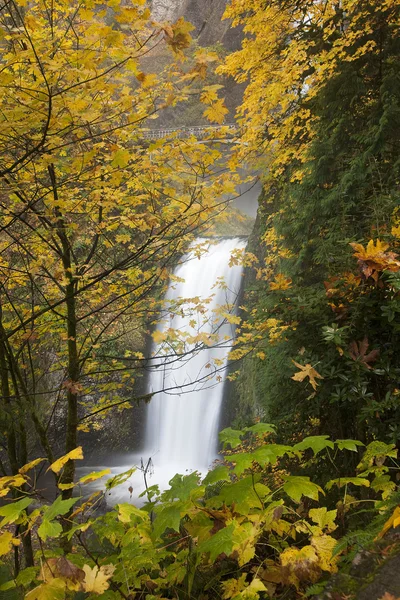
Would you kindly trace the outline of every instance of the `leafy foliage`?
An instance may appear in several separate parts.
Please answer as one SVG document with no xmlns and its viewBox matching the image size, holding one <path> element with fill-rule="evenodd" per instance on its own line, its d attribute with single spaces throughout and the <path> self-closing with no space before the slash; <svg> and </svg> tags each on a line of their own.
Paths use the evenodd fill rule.
<svg viewBox="0 0 400 600">
<path fill-rule="evenodd" d="M 347 507 L 348 517 L 357 521 L 357 510 L 352 516 L 352 507 L 373 500 L 375 514 L 382 512 L 380 494 L 389 503 L 384 514 L 391 510 L 391 499 L 395 489 L 380 491 L 375 484 L 397 453 L 391 445 L 375 442 L 366 447 L 359 463 L 360 477 L 343 477 L 324 484 L 330 496 L 306 473 L 312 471 L 314 462 L 336 448 L 351 453 L 361 447 L 356 440 L 346 440 L 347 450 L 343 448 L 343 440 L 331 441 L 325 436 L 311 436 L 292 446 L 274 444 L 272 437 L 276 435 L 268 424 L 259 423 L 234 433 L 235 448 L 226 449 L 222 458 L 225 464 L 218 465 L 202 480 L 196 472 L 186 476 L 174 475 L 167 490 L 158 493 L 140 509 L 131 504 L 120 504 L 102 516 L 91 514 L 89 508 L 97 503 L 95 498 L 62 500 L 60 494 L 50 506 L 43 505 L 31 512 L 27 510 L 32 499 L 15 500 L 10 493 L 6 498 L 7 505 L 1 509 L 5 524 L 17 523 L 42 540 L 35 553 L 41 567 L 29 567 L 4 584 L 1 589 L 14 589 L 22 596 L 30 599 L 98 597 L 125 598 L 134 593 L 147 593 L 150 589 L 153 598 L 166 598 L 171 590 L 178 594 L 188 589 L 193 593 L 207 593 L 208 597 L 256 599 L 266 590 L 272 598 L 292 588 L 300 591 L 337 571 L 346 545 L 341 544 L 339 511 L 346 500 L 348 486 L 368 485 L 370 496 L 352 497 L 352 505 Z M 0 551 L 6 565 L 25 534 L 6 531 L 0 536 Z M 378 532 L 381 537 L 399 521 L 397 507 Z M 67 556 L 61 555 L 59 545 L 65 535 L 73 538 L 73 549 Z M 27 475 L 23 487 L 33 499 L 36 495 L 35 478 Z M 221 431 L 221 440 L 232 440 L 232 430 Z M 71 527 L 64 533 L 60 524 L 65 519 L 71 520 Z M 211 495 L 207 491 L 222 479 L 224 484 Z M 78 502 L 82 505 L 70 516 L 69 509 Z M 17 482 L 13 489 L 17 495 L 21 493 Z M 80 482 L 83 487 L 90 479 L 83 477 Z M 57 460 L 65 464 L 68 455 Z M 311 449 L 314 459 L 307 459 Z"/>
</svg>

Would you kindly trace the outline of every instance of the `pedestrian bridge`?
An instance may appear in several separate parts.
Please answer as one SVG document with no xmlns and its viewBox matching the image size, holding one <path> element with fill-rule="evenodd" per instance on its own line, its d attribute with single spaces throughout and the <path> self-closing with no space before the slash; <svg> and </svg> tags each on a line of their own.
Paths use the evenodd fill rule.
<svg viewBox="0 0 400 600">
<path fill-rule="evenodd" d="M 141 134 L 144 139 L 149 140 L 156 140 L 170 137 L 179 138 L 187 138 L 193 136 L 199 139 L 204 139 L 208 138 L 213 141 L 223 141 L 239 136 L 239 127 L 235 124 L 225 124 L 223 125 L 199 126 L 185 126 L 177 128 L 151 129 L 141 129 Z M 216 134 L 220 134 L 220 138 L 216 140 Z"/>
</svg>

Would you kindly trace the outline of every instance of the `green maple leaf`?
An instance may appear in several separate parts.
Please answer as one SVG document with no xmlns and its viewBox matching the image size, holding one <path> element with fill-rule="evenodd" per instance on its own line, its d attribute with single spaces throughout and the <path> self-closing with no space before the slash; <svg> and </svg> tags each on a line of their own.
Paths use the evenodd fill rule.
<svg viewBox="0 0 400 600">
<path fill-rule="evenodd" d="M 294 446 L 294 450 L 302 451 L 308 449 L 312 449 L 316 456 L 319 452 L 328 447 L 332 449 L 334 448 L 333 442 L 329 440 L 329 436 L 325 435 L 320 436 L 310 436 L 305 438 L 299 443 Z"/>
<path fill-rule="evenodd" d="M 17 577 L 16 580 L 17 585 L 25 587 L 31 584 L 36 578 L 36 576 L 38 571 L 38 567 L 29 567 L 19 572 Z"/>
<path fill-rule="evenodd" d="M 51 538 L 58 537 L 62 532 L 62 527 L 58 522 L 54 521 L 50 521 L 45 518 L 38 529 L 38 534 L 40 538 L 46 542 L 47 538 Z"/>
<path fill-rule="evenodd" d="M 257 461 L 261 466 L 265 466 L 268 464 L 275 464 L 278 458 L 282 457 L 286 454 L 290 456 L 296 453 L 292 447 L 276 444 L 268 444 L 256 450 L 253 454 L 253 460 Z"/>
<path fill-rule="evenodd" d="M 196 471 L 186 476 L 177 474 L 169 481 L 170 489 L 165 491 L 162 495 L 162 500 L 167 501 L 177 499 L 184 501 L 189 499 L 191 497 L 193 490 L 199 490 L 199 481 L 200 477 L 198 472 Z"/>
<path fill-rule="evenodd" d="M 233 450 L 235 448 L 243 442 L 241 438 L 243 435 L 243 431 L 239 430 L 234 430 L 231 428 L 226 428 L 220 432 L 219 437 L 220 441 L 224 444 L 223 445 L 224 450 L 229 444 Z"/>
<path fill-rule="evenodd" d="M 156 517 L 153 528 L 154 537 L 157 538 L 163 534 L 167 528 L 177 531 L 179 531 L 181 516 L 181 502 L 176 502 L 165 506 L 157 507 L 156 511 Z"/>
<path fill-rule="evenodd" d="M 264 423 L 256 423 L 255 425 L 248 427 L 245 428 L 244 431 L 248 431 L 254 433 L 275 433 L 276 429 L 275 425 Z"/>
<path fill-rule="evenodd" d="M 62 528 L 60 524 L 52 519 L 58 516 L 66 514 L 79 499 L 80 498 L 74 498 L 63 500 L 61 496 L 58 496 L 52 504 L 44 509 L 43 521 L 38 529 L 38 536 L 45 542 L 49 537 L 58 537 L 62 532 Z"/>
<path fill-rule="evenodd" d="M 211 485 L 220 481 L 230 481 L 229 470 L 227 466 L 220 465 L 208 473 L 206 477 L 204 478 L 203 483 L 205 485 Z"/>
<path fill-rule="evenodd" d="M 319 492 L 324 493 L 321 487 L 315 483 L 311 482 L 309 477 L 301 476 L 287 476 L 283 488 L 287 495 L 296 502 L 298 503 L 301 501 L 301 497 L 304 496 L 308 497 L 314 500 L 318 500 L 319 496 Z"/>
<path fill-rule="evenodd" d="M 357 440 L 349 440 L 345 439 L 347 440 L 336 440 L 335 442 L 337 445 L 339 450 L 348 450 L 352 451 L 357 452 L 357 446 L 362 446 L 366 445 Z"/>
<path fill-rule="evenodd" d="M 231 554 L 234 541 L 233 538 L 235 530 L 235 524 L 231 523 L 230 525 L 220 530 L 209 539 L 199 545 L 198 550 L 202 553 L 210 553 L 210 561 L 213 563 L 220 554 L 224 553 L 229 556 Z"/>
<path fill-rule="evenodd" d="M 270 489 L 266 486 L 258 482 L 257 482 L 258 475 L 254 477 L 254 488 L 253 485 L 253 476 L 248 476 L 234 483 L 225 485 L 222 488 L 218 496 L 211 499 L 211 503 L 218 502 L 222 503 L 225 502 L 228 506 L 235 505 L 235 510 L 243 514 L 247 513 L 251 507 L 260 507 L 260 499 L 264 498 L 270 493 Z"/>
<path fill-rule="evenodd" d="M 45 519 L 49 521 L 53 519 L 57 516 L 66 514 L 70 509 L 80 498 L 73 498 L 65 500 L 62 500 L 61 496 L 58 496 L 56 500 L 53 503 L 53 504 L 46 508 L 44 515 Z"/>
<path fill-rule="evenodd" d="M 202 512 L 197 512 L 191 519 L 191 520 L 185 523 L 185 527 L 194 538 L 197 538 L 198 543 L 209 539 L 215 523 L 206 513 Z"/>
<path fill-rule="evenodd" d="M 360 477 L 342 477 L 344 478 L 339 478 L 331 480 L 325 485 L 325 489 L 330 490 L 336 484 L 339 488 L 348 484 L 351 484 L 358 487 L 370 487 L 370 482 L 368 479 Z"/>
<path fill-rule="evenodd" d="M 28 498 L 24 498 L 5 506 L 0 507 L 0 516 L 4 517 L 0 525 L 1 527 L 7 524 L 15 522 L 19 517 L 23 510 L 29 506 L 32 502 L 34 501 Z"/>
<path fill-rule="evenodd" d="M 0 585 L 0 592 L 7 591 L 16 588 L 16 582 L 13 580 L 12 580 Z M 14 595 L 10 595 L 10 598 L 15 598 L 15 596 Z"/>
<path fill-rule="evenodd" d="M 84 523 L 80 523 L 73 525 L 70 530 L 69 528 L 67 535 L 66 536 L 69 541 L 77 531 L 81 531 L 83 532 L 87 530 L 92 525 L 94 521 L 90 520 L 89 520 Z"/>
<path fill-rule="evenodd" d="M 65 597 L 66 583 L 63 579 L 59 578 L 54 578 L 50 580 L 50 581 L 40 585 L 28 593 L 25 597 L 26 600 L 63 600 Z"/>
<path fill-rule="evenodd" d="M 240 453 L 228 458 L 236 465 L 233 470 L 237 475 L 241 475 L 247 469 L 251 467 L 255 459 L 252 454 L 248 453 Z"/>
</svg>

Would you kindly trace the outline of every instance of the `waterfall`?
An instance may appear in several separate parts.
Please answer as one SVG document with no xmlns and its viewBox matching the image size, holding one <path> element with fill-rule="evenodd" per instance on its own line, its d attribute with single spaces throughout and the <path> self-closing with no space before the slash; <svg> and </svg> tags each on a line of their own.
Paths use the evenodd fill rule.
<svg viewBox="0 0 400 600">
<path fill-rule="evenodd" d="M 105 479 L 124 473 L 136 465 L 137 469 L 124 483 L 106 494 L 107 503 L 111 505 L 120 502 L 135 502 L 138 506 L 146 500 L 138 496 L 146 489 L 141 465 L 147 465 L 150 457 L 154 468 L 153 476 L 147 480 L 148 485 L 158 484 L 162 490 L 167 488 L 169 480 L 177 473 L 184 474 L 196 470 L 204 474 L 217 456 L 218 444 L 218 429 L 222 405 L 225 370 L 234 334 L 234 326 L 218 312 L 218 307 L 231 308 L 231 314 L 235 313 L 241 282 L 242 266 L 229 266 L 232 251 L 246 247 L 243 239 L 235 238 L 212 243 L 205 240 L 197 240 L 174 272 L 165 299 L 165 315 L 157 329 L 160 334 L 171 328 L 193 337 L 200 334 L 205 342 L 210 341 L 210 345 L 197 350 L 189 343 L 184 356 L 175 356 L 171 349 L 165 356 L 161 344 L 153 344 L 148 385 L 148 392 L 156 392 L 148 407 L 144 447 L 140 453 L 121 455 L 111 455 L 103 463 L 88 465 L 79 468 L 79 476 L 110 467 L 112 472 L 100 482 L 96 481 L 85 488 L 90 493 L 103 488 Z M 208 246 L 208 250 L 198 258 L 194 247 L 199 244 Z M 134 489 L 132 498 L 129 488 Z"/>
<path fill-rule="evenodd" d="M 228 306 L 233 314 L 237 308 L 237 299 L 240 291 L 242 266 L 229 266 L 232 251 L 245 247 L 245 241 L 236 238 L 222 240 L 214 245 L 210 244 L 207 252 L 198 258 L 192 248 L 176 269 L 165 298 L 166 304 L 171 306 L 180 298 L 188 299 L 188 303 L 183 305 L 180 311 L 171 314 L 157 327 L 160 333 L 172 328 L 193 337 L 200 333 L 204 341 L 213 340 L 212 346 L 198 349 L 192 345 L 185 349 L 184 357 L 177 359 L 170 354 L 164 359 L 159 344 L 153 344 L 152 353 L 154 365 L 149 377 L 148 388 L 149 393 L 165 390 L 155 395 L 148 408 L 145 440 L 144 457 L 151 457 L 154 467 L 154 475 L 152 482 L 164 487 L 175 473 L 184 474 L 193 470 L 206 471 L 217 455 L 218 441 L 218 428 L 222 404 L 225 369 L 234 334 L 234 326 L 218 314 L 218 307 Z M 204 311 L 193 308 L 198 300 L 209 299 Z M 218 336 L 218 342 L 213 338 L 216 331 Z"/>
</svg>

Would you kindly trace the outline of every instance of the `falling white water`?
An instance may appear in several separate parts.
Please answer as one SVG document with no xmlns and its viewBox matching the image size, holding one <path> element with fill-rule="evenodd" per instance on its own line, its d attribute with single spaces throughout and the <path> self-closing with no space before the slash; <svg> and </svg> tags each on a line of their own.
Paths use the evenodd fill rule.
<svg viewBox="0 0 400 600">
<path fill-rule="evenodd" d="M 153 466 L 153 474 L 147 473 L 147 484 L 167 488 L 169 480 L 177 473 L 186 474 L 195 470 L 205 473 L 217 456 L 218 442 L 218 431 L 223 395 L 223 384 L 226 376 L 225 369 L 234 334 L 234 326 L 216 314 L 219 306 L 231 305 L 231 314 L 235 314 L 241 283 L 242 266 L 229 266 L 232 251 L 245 248 L 245 242 L 239 238 L 222 240 L 215 244 L 210 243 L 207 252 L 198 259 L 192 252 L 185 256 L 175 271 L 165 299 L 168 309 L 158 328 L 161 333 L 169 328 L 195 336 L 200 333 L 214 342 L 208 347 L 196 350 L 189 346 L 186 355 L 180 358 L 170 350 L 166 357 L 160 345 L 153 344 L 148 391 L 155 393 L 148 408 L 144 448 L 139 452 L 121 457 L 112 456 L 102 464 L 80 467 L 79 472 L 80 476 L 96 470 L 103 470 L 112 464 L 110 475 L 85 487 L 88 493 L 104 488 L 104 481 L 127 471 L 136 465 L 137 470 L 129 479 L 106 494 L 107 504 L 114 504 L 118 502 L 134 502 L 139 505 L 146 500 L 138 496 L 146 490 L 141 463 L 146 466 L 150 458 Z M 208 299 L 204 312 L 193 307 Z M 180 298 L 187 299 L 177 310 L 176 305 Z M 213 335 L 216 331 L 220 342 L 216 344 Z M 207 244 L 207 240 L 197 240 L 194 246 L 200 243 Z M 189 302 L 197 297 L 199 302 Z M 133 487 L 133 496 L 128 490 Z M 215 366 L 215 358 L 220 363 Z"/>
<path fill-rule="evenodd" d="M 236 238 L 223 240 L 214 245 L 210 245 L 207 252 L 198 259 L 192 251 L 187 255 L 173 274 L 182 281 L 171 283 L 165 299 L 172 306 L 177 298 L 189 299 L 178 314 L 170 314 L 158 327 L 161 332 L 172 329 L 195 336 L 199 333 L 209 338 L 212 346 L 196 350 L 193 345 L 185 348 L 187 354 L 178 360 L 169 352 L 167 357 L 163 358 L 161 346 L 154 344 L 152 352 L 154 363 L 160 365 L 151 372 L 149 379 L 148 392 L 158 392 L 151 401 L 148 409 L 145 442 L 143 456 L 152 458 L 155 473 L 150 482 L 164 487 L 175 473 L 183 474 L 195 470 L 205 472 L 217 455 L 219 422 L 222 404 L 225 369 L 234 334 L 234 326 L 215 312 L 222 306 L 229 306 L 231 314 L 235 314 L 241 282 L 242 266 L 229 266 L 232 251 L 245 247 L 245 241 Z M 204 314 L 193 309 L 194 304 L 189 300 L 198 297 L 202 300 L 210 299 Z M 212 337 L 217 331 L 218 343 Z"/>
</svg>

